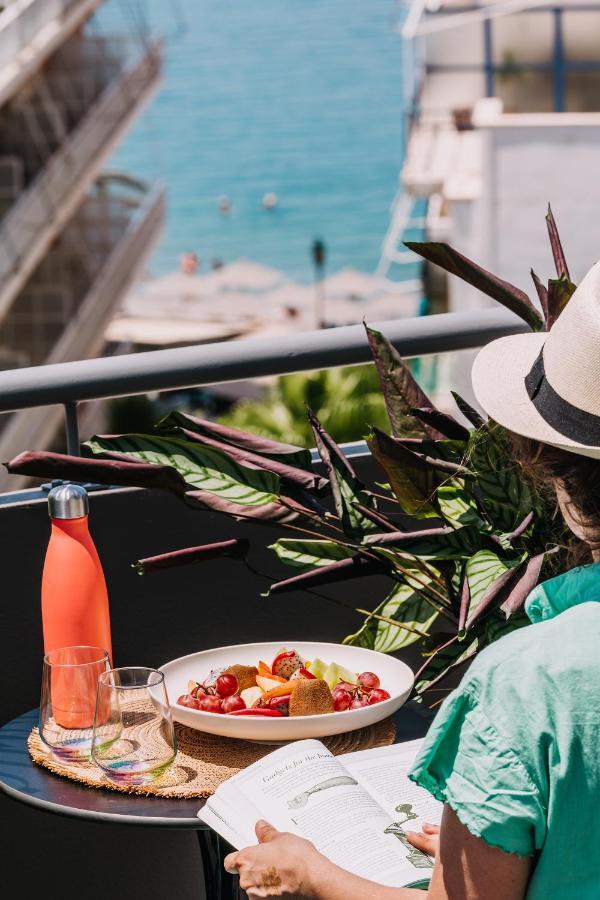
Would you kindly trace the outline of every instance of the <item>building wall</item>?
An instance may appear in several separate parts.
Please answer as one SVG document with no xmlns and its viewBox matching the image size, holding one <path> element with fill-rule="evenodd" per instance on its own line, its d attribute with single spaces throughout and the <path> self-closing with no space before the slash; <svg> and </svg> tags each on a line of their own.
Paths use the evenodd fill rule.
<svg viewBox="0 0 600 900">
<path fill-rule="evenodd" d="M 482 127 L 482 188 L 478 199 L 448 199 L 447 210 L 451 223 L 450 243 L 470 258 L 524 290 L 537 302 L 536 294 L 530 275 L 532 267 L 543 281 L 555 273 L 545 220 L 547 204 L 551 202 L 572 278 L 576 283 L 600 257 L 600 179 L 596 176 L 600 154 L 600 114 L 584 116 L 560 116 L 498 116 L 494 123 Z M 475 354 L 472 350 L 450 355 L 445 360 L 438 402 L 449 406 L 449 388 L 454 388 L 474 403 L 470 385 L 470 369 Z M 459 279 L 449 276 L 448 281 L 449 310 L 456 311 L 486 308 L 497 304 Z"/>
</svg>

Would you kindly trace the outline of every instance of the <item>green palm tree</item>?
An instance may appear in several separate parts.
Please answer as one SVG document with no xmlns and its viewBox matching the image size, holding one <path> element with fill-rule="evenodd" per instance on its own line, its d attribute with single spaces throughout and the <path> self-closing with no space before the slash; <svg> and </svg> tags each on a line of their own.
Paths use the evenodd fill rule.
<svg viewBox="0 0 600 900">
<path fill-rule="evenodd" d="M 315 441 L 306 414 L 307 406 L 312 409 L 336 441 L 345 442 L 360 439 L 371 425 L 385 429 L 388 423 L 384 400 L 374 366 L 366 365 L 282 376 L 261 401 L 241 401 L 229 412 L 220 418 L 221 423 L 273 439 L 308 447 Z"/>
</svg>

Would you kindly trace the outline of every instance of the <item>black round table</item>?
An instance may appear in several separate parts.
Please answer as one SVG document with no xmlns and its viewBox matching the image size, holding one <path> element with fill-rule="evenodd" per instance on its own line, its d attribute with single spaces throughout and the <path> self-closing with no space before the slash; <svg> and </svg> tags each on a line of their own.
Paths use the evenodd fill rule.
<svg viewBox="0 0 600 900">
<path fill-rule="evenodd" d="M 212 900 L 238 900 L 246 895 L 239 889 L 237 876 L 229 876 L 222 868 L 222 858 L 232 848 L 198 818 L 197 814 L 204 801 L 197 799 L 173 799 L 143 796 L 89 788 L 56 775 L 34 763 L 28 753 L 27 740 L 32 728 L 38 724 L 38 710 L 33 710 L 18 717 L 0 728 L 0 790 L 13 799 L 46 812 L 115 825 L 129 825 L 193 830 L 197 832 L 204 873 L 206 896 Z M 409 706 L 400 709 L 395 716 L 397 744 L 425 735 L 431 717 L 426 712 Z"/>
</svg>

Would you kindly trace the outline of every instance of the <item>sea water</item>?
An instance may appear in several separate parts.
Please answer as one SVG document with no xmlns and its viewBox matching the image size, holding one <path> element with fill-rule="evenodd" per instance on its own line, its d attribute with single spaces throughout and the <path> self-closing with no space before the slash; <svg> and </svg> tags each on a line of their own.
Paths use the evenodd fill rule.
<svg viewBox="0 0 600 900">
<path fill-rule="evenodd" d="M 150 262 L 150 272 L 159 274 L 176 269 L 181 252 L 195 251 L 205 272 L 214 258 L 227 262 L 242 256 L 283 269 L 292 277 L 308 280 L 311 276 L 310 246 L 317 236 L 327 243 L 329 272 L 346 265 L 371 272 L 377 263 L 402 160 L 401 41 L 395 30 L 398 4 L 391 0 L 171 0 L 145 0 L 152 28 L 166 36 L 164 81 L 155 99 L 128 135 L 109 165 L 149 178 L 162 177 L 168 188 L 168 213 L 165 234 Z M 127 24 L 137 25 L 136 9 L 144 5 L 136 1 L 118 4 Z M 266 192 L 276 193 L 279 205 L 269 212 L 261 206 Z M 225 195 L 232 207 L 226 215 L 218 210 L 218 197 Z"/>
</svg>

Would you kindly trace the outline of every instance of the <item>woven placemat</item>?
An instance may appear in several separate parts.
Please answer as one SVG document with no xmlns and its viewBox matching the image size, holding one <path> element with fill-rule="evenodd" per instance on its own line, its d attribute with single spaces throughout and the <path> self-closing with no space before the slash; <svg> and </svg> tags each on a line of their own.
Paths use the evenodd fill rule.
<svg viewBox="0 0 600 900">
<path fill-rule="evenodd" d="M 28 738 L 28 750 L 34 762 L 60 776 L 97 788 L 123 792 L 172 798 L 205 798 L 211 795 L 221 783 L 274 750 L 278 745 L 249 742 L 212 735 L 175 723 L 178 748 L 175 762 L 155 781 L 145 786 L 128 786 L 115 784 L 107 779 L 102 771 L 91 761 L 65 762 L 55 757 L 41 740 L 38 729 L 34 728 Z M 392 719 L 386 719 L 376 725 L 320 740 L 335 755 L 389 745 L 395 741 L 395 727 Z M 134 742 L 144 743 L 146 725 L 142 722 L 125 727 L 122 738 Z"/>
</svg>

